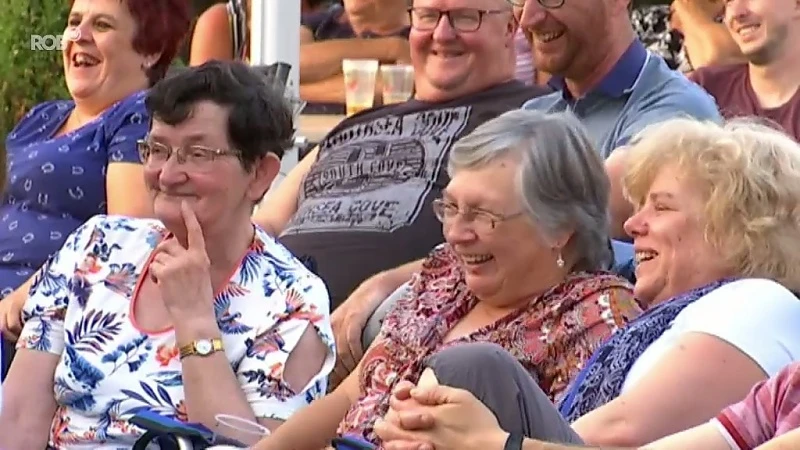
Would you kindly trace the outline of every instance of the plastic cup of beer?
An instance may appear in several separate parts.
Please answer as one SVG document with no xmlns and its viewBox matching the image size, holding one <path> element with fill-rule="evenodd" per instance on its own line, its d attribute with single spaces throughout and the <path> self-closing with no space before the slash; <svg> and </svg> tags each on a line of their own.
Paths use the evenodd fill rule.
<svg viewBox="0 0 800 450">
<path fill-rule="evenodd" d="M 379 64 L 379 60 L 369 59 L 344 59 L 342 65 L 345 87 L 347 116 L 350 116 L 366 109 L 372 108 L 374 103 L 375 89 L 376 80 Z"/>
<path fill-rule="evenodd" d="M 412 65 L 399 64 L 394 65 L 381 65 L 380 69 L 381 73 L 383 104 L 401 103 L 409 100 L 413 94 L 414 84 L 414 71 Z"/>
</svg>

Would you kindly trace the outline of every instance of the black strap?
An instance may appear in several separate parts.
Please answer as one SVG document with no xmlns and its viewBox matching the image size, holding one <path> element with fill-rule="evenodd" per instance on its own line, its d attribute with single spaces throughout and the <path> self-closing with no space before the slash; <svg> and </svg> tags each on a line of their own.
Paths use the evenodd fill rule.
<svg viewBox="0 0 800 450">
<path fill-rule="evenodd" d="M 144 433 L 133 445 L 132 450 L 145 450 L 148 445 L 152 442 L 156 442 L 162 434 L 151 430 Z"/>
<path fill-rule="evenodd" d="M 523 441 L 524 439 L 522 434 L 516 433 L 510 433 L 503 450 L 522 450 Z"/>
<path fill-rule="evenodd" d="M 229 0 L 226 5 L 229 18 L 233 48 L 233 58 L 236 60 L 242 60 L 248 57 L 245 53 L 247 47 L 248 33 L 248 19 L 247 17 L 248 13 L 242 0 Z"/>
<path fill-rule="evenodd" d="M 133 445 L 132 450 L 145 450 L 150 443 L 156 443 L 161 450 L 178 450 L 180 447 L 177 439 L 174 435 L 166 433 L 162 433 L 150 430 L 140 437 Z M 201 450 L 206 447 L 195 447 L 195 450 Z"/>
</svg>

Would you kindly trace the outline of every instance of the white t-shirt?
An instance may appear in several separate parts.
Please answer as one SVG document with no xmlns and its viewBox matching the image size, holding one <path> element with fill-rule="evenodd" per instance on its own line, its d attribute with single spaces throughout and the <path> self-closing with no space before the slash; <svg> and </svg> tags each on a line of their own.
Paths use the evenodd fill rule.
<svg viewBox="0 0 800 450">
<path fill-rule="evenodd" d="M 724 285 L 697 300 L 678 314 L 671 327 L 652 343 L 636 361 L 627 375 L 622 392 L 627 391 L 647 374 L 667 352 L 673 348 L 684 333 L 699 332 L 714 336 L 734 346 L 755 361 L 770 378 L 784 367 L 800 359 L 800 300 L 782 285 L 768 279 L 742 279 Z"/>
</svg>

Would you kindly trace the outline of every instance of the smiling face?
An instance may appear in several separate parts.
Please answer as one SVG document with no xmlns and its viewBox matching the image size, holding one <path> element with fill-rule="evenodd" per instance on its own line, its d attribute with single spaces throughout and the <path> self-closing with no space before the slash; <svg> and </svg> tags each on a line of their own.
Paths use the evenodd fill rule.
<svg viewBox="0 0 800 450">
<path fill-rule="evenodd" d="M 564 275 L 556 265 L 557 254 L 545 240 L 540 232 L 522 211 L 515 184 L 519 162 L 514 158 L 505 157 L 479 168 L 459 170 L 455 173 L 447 187 L 443 198 L 444 202 L 458 208 L 462 213 L 444 221 L 443 231 L 445 239 L 462 261 L 467 286 L 478 298 L 497 307 L 512 306 L 551 286 Z M 509 219 L 496 221 L 495 228 L 480 224 L 478 220 L 468 220 L 463 215 L 464 210 Z"/>
<path fill-rule="evenodd" d="M 800 6 L 796 0 L 729 0 L 725 6 L 724 21 L 734 40 L 746 58 L 753 63 L 759 65 L 767 64 L 782 56 L 788 48 L 796 46 L 797 42 L 791 42 L 790 35 L 798 36 L 797 28 L 800 24 Z"/>
<path fill-rule="evenodd" d="M 181 203 L 186 202 L 195 213 L 204 231 L 208 234 L 221 236 L 234 225 L 243 221 L 248 222 L 254 204 L 263 196 L 277 173 L 280 163 L 274 154 L 270 154 L 256 161 L 252 170 L 245 170 L 239 158 L 229 153 L 218 157 L 209 162 L 193 163 L 188 159 L 181 164 L 173 153 L 164 163 L 152 164 L 145 161 L 144 168 L 145 182 L 152 200 L 155 216 L 165 224 L 174 234 L 179 234 L 183 226 Z M 233 151 L 227 135 L 228 109 L 210 101 L 201 101 L 194 106 L 188 118 L 174 126 L 154 119 L 147 141 L 173 148 L 187 148 L 198 146 L 208 149 L 218 149 L 228 152 Z"/>
<path fill-rule="evenodd" d="M 128 9 L 126 1 L 114 0 L 75 0 L 71 9 L 64 35 L 74 39 L 67 40 L 63 52 L 63 62 L 67 86 L 71 95 L 76 101 L 94 104 L 103 109 L 133 93 L 148 87 L 148 80 L 143 68 L 144 64 L 155 62 L 155 58 L 141 55 L 133 50 L 132 44 L 136 31 L 136 24 Z"/>
<path fill-rule="evenodd" d="M 704 237 L 705 225 L 702 219 L 705 202 L 700 187 L 680 175 L 680 171 L 673 167 L 666 167 L 661 169 L 652 182 L 643 203 L 635 214 L 625 222 L 625 230 L 633 239 L 637 265 L 636 272 L 635 296 L 644 305 L 652 306 L 677 295 L 727 276 L 731 272 L 725 266 L 722 256 Z"/>
<path fill-rule="evenodd" d="M 454 29 L 444 15 L 433 30 L 425 31 L 412 27 L 409 38 L 412 63 L 415 70 L 415 85 L 418 99 L 426 101 L 444 101 L 474 93 L 513 79 L 514 68 L 513 47 L 513 38 L 516 26 L 511 11 L 503 0 L 416 0 L 413 7 L 425 11 L 425 18 L 438 12 L 464 8 L 493 11 L 508 11 L 483 15 L 478 30 L 465 32 Z"/>
<path fill-rule="evenodd" d="M 545 8 L 536 0 L 526 0 L 524 7 L 514 7 L 515 14 L 523 31 L 531 44 L 534 64 L 538 70 L 551 74 L 578 79 L 591 72 L 604 55 L 595 49 L 605 47 L 611 32 L 611 23 L 607 6 L 605 0 L 587 1 L 566 0 L 563 5 L 557 8 Z"/>
</svg>

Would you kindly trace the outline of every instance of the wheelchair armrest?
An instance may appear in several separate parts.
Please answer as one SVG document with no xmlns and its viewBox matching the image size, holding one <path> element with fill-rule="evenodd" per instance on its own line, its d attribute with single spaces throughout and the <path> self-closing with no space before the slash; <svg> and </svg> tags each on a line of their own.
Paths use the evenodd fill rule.
<svg viewBox="0 0 800 450">
<path fill-rule="evenodd" d="M 384 318 L 399 300 L 404 297 L 410 292 L 411 288 L 410 282 L 406 282 L 386 298 L 376 309 L 368 319 L 362 334 L 362 345 L 364 349 L 368 348 L 377 336 L 380 331 Z"/>
</svg>

